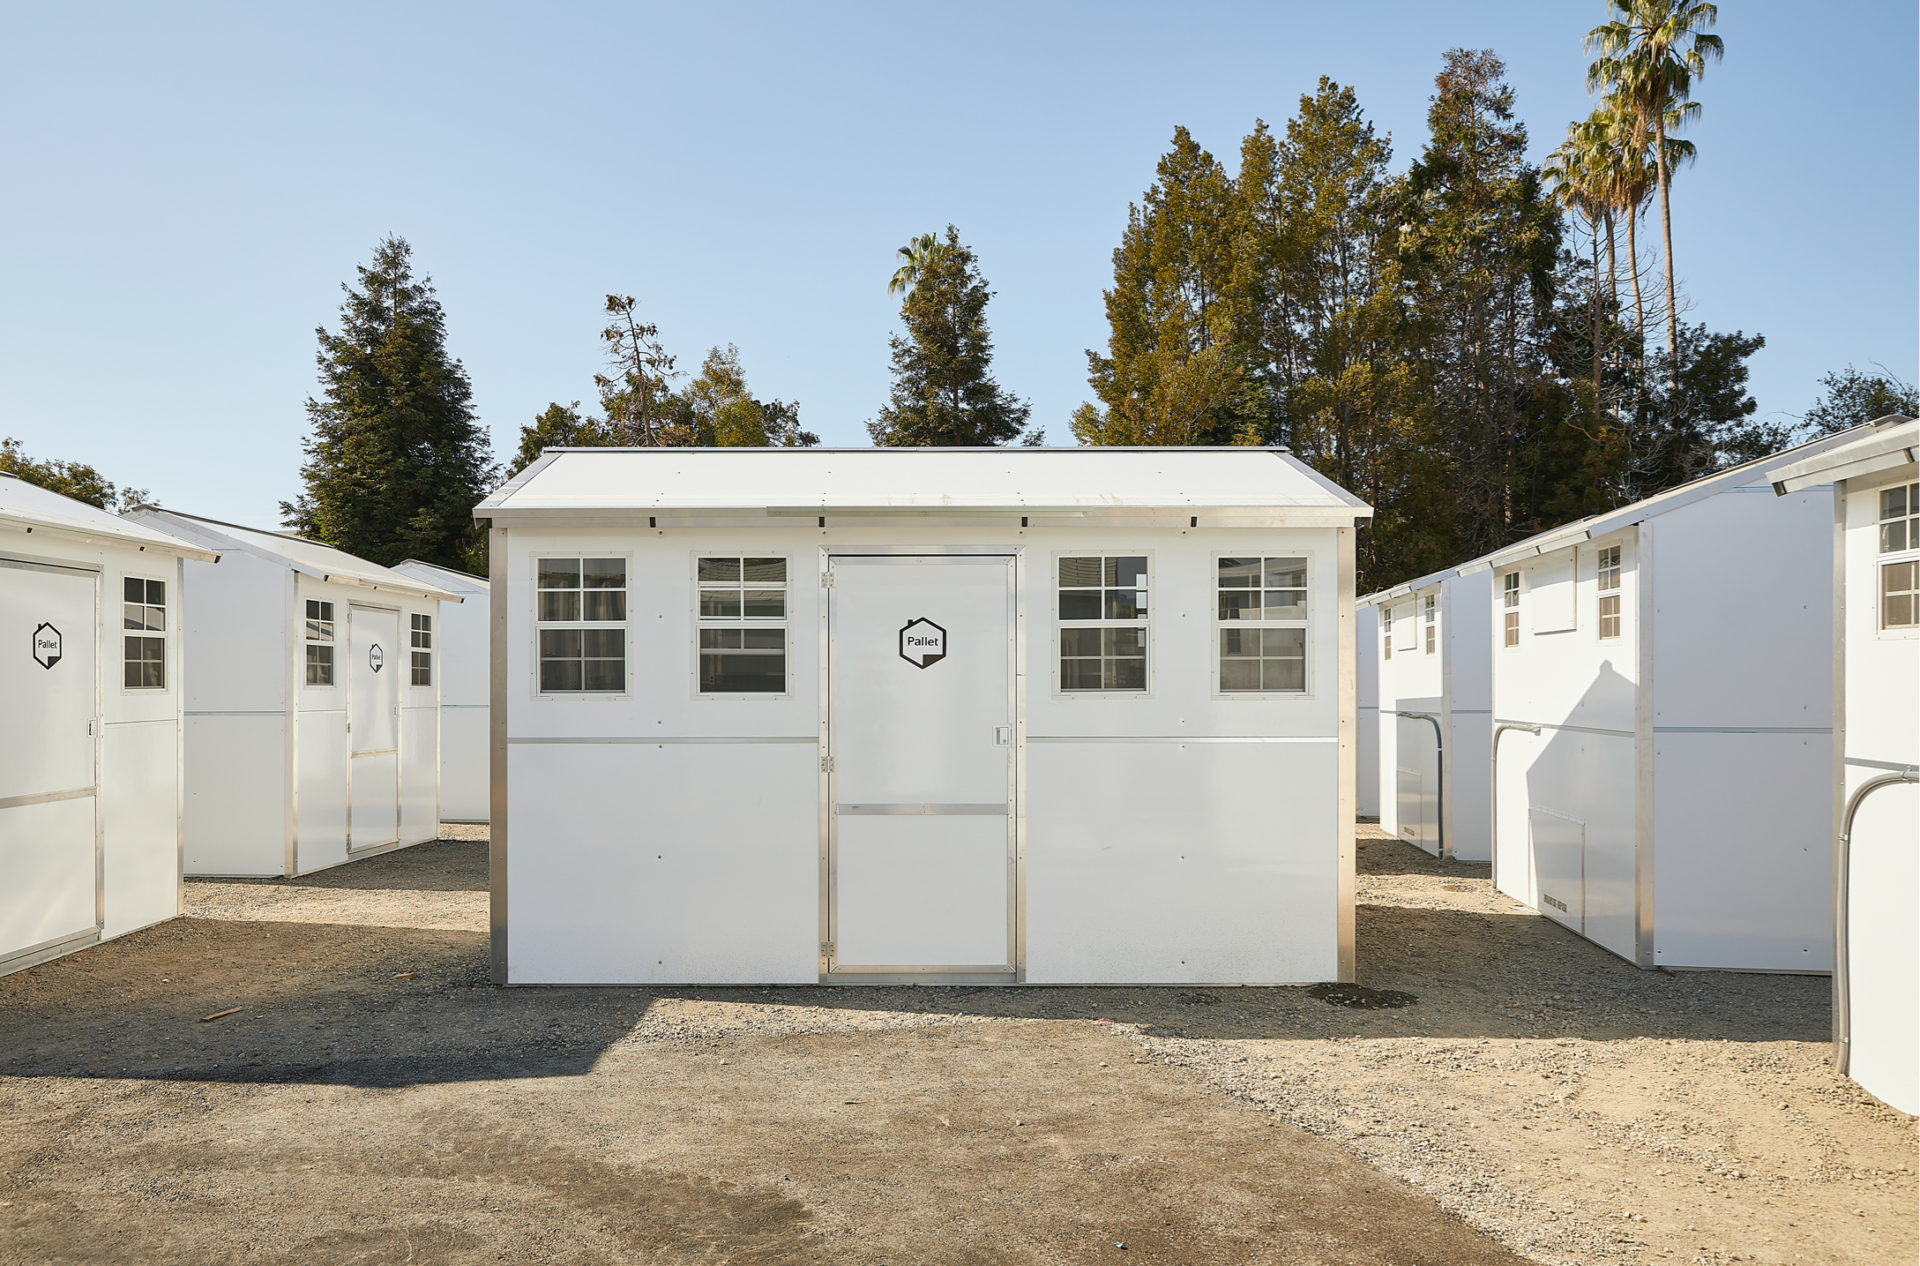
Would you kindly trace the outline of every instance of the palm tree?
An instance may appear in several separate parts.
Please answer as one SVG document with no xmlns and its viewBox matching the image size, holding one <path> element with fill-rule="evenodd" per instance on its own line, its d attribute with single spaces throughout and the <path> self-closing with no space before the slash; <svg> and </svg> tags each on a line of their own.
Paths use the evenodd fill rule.
<svg viewBox="0 0 1920 1266">
<path fill-rule="evenodd" d="M 888 295 L 910 292 L 919 279 L 946 251 L 946 245 L 939 240 L 937 234 L 929 233 L 910 239 L 907 244 L 896 251 L 896 259 L 901 262 L 888 283 Z"/>
<path fill-rule="evenodd" d="M 1662 221 L 1667 308 L 1669 390 L 1674 388 L 1677 371 L 1677 308 L 1671 238 L 1667 128 L 1670 120 L 1685 121 L 1698 114 L 1698 105 L 1688 101 L 1695 80 L 1704 76 L 1707 59 L 1719 59 L 1724 51 L 1722 40 L 1705 32 L 1717 23 L 1717 6 L 1704 0 L 1609 0 L 1616 19 L 1594 29 L 1586 38 L 1586 50 L 1602 54 L 1588 67 L 1588 90 L 1607 89 L 1627 109 L 1640 145 L 1651 131 Z"/>
<path fill-rule="evenodd" d="M 1600 276 L 1598 252 L 1603 221 L 1606 225 L 1610 272 L 1613 263 L 1612 224 L 1613 203 L 1609 175 L 1608 133 L 1592 119 L 1569 125 L 1567 138 L 1548 158 L 1541 172 L 1549 184 L 1554 201 L 1586 221 L 1591 242 L 1593 271 L 1590 325 L 1592 365 L 1593 408 L 1596 418 L 1601 412 L 1601 385 Z"/>
</svg>

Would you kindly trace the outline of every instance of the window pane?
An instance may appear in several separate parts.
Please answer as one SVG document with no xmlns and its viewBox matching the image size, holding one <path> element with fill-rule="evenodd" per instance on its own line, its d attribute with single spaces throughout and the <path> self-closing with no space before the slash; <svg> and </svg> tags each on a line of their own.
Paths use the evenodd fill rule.
<svg viewBox="0 0 1920 1266">
<path fill-rule="evenodd" d="M 541 559 L 538 564 L 538 589 L 559 589 L 578 588 L 580 583 L 580 565 L 578 559 Z"/>
<path fill-rule="evenodd" d="M 699 594 L 699 606 L 698 613 L 701 618 L 738 618 L 741 613 L 739 589 L 719 590 L 702 589 Z"/>
<path fill-rule="evenodd" d="M 697 571 L 698 580 L 719 582 L 728 581 L 738 582 L 740 578 L 740 560 L 736 558 L 702 558 L 698 560 Z"/>
<path fill-rule="evenodd" d="M 702 653 L 701 658 L 701 690 L 710 693 L 780 693 L 785 689 L 784 653 Z"/>
<path fill-rule="evenodd" d="M 1101 688 L 1100 660 L 1096 658 L 1072 658 L 1061 660 L 1061 684 L 1063 690 L 1097 690 Z"/>
<path fill-rule="evenodd" d="M 1304 588 L 1306 583 L 1306 560 L 1302 558 L 1283 558 L 1265 559 L 1265 585 L 1270 588 Z"/>
<path fill-rule="evenodd" d="M 1221 653 L 1223 658 L 1244 657 L 1257 657 L 1259 653 L 1258 631 L 1251 629 L 1222 629 L 1221 634 Z"/>
<path fill-rule="evenodd" d="M 1224 588 L 1258 588 L 1261 569 L 1261 559 L 1221 558 L 1218 563 L 1219 587 Z"/>
<path fill-rule="evenodd" d="M 1262 661 L 1262 689 L 1272 691 L 1303 691 L 1305 687 L 1304 661 L 1296 659 L 1267 659 Z"/>
<path fill-rule="evenodd" d="M 1061 629 L 1061 652 L 1063 656 L 1098 656 L 1100 652 L 1100 635 L 1102 630 L 1095 628 L 1084 629 Z"/>
<path fill-rule="evenodd" d="M 1259 591 L 1223 590 L 1219 594 L 1219 619 L 1224 620 L 1258 620 L 1262 612 L 1258 606 L 1260 595 Z"/>
<path fill-rule="evenodd" d="M 701 629 L 699 633 L 699 646 L 704 649 L 738 648 L 741 644 L 741 629 Z"/>
<path fill-rule="evenodd" d="M 540 666 L 540 689 L 545 692 L 577 691 L 582 688 L 581 660 L 575 659 L 543 659 Z"/>
<path fill-rule="evenodd" d="M 1260 689 L 1260 661 L 1255 658 L 1222 659 L 1220 670 L 1220 683 L 1222 691 L 1250 691 Z"/>
<path fill-rule="evenodd" d="M 582 619 L 590 621 L 619 621 L 625 619 L 625 604 L 626 594 L 624 590 L 598 591 L 590 589 L 582 595 L 583 610 Z"/>
<path fill-rule="evenodd" d="M 1270 590 L 1265 593 L 1266 618 L 1292 620 L 1306 618 L 1306 591 L 1297 590 Z"/>
<path fill-rule="evenodd" d="M 554 658 L 577 658 L 581 653 L 581 630 L 562 629 L 560 630 L 540 630 L 539 643 L 540 654 L 543 659 Z"/>
<path fill-rule="evenodd" d="M 1105 661 L 1107 674 L 1106 688 L 1121 690 L 1145 690 L 1145 659 L 1116 659 Z"/>
<path fill-rule="evenodd" d="M 333 641 L 333 626 L 331 622 L 323 621 L 316 619 L 309 619 L 306 623 L 306 638 L 311 641 L 329 642 Z"/>
<path fill-rule="evenodd" d="M 581 632 L 583 654 L 589 658 L 607 658 L 624 657 L 625 630 L 585 630 Z"/>
<path fill-rule="evenodd" d="M 306 684 L 312 686 L 331 686 L 333 682 L 333 647 L 329 645 L 308 645 L 306 649 Z"/>
<path fill-rule="evenodd" d="M 412 655 L 411 668 L 411 684 L 415 686 L 431 687 L 431 654 L 426 652 L 414 651 Z"/>
<path fill-rule="evenodd" d="M 1297 628 L 1286 628 L 1284 629 L 1269 629 L 1264 632 L 1264 654 L 1269 657 L 1282 656 L 1280 657 L 1303 658 L 1305 653 L 1306 629 Z"/>
<path fill-rule="evenodd" d="M 1881 512 L 1880 517 L 1884 519 L 1904 516 L 1907 512 L 1907 489 L 1904 485 L 1881 491 Z"/>
<path fill-rule="evenodd" d="M 621 692 L 625 689 L 624 672 L 624 658 L 590 659 L 583 661 L 583 689 L 589 691 Z"/>
<path fill-rule="evenodd" d="M 786 560 L 782 558 L 748 558 L 743 560 L 742 573 L 744 581 L 749 584 L 784 584 L 786 580 Z"/>
<path fill-rule="evenodd" d="M 1146 648 L 1146 634 L 1143 628 L 1100 629 L 1103 653 L 1107 655 L 1144 656 Z"/>
<path fill-rule="evenodd" d="M 1088 620 L 1101 618 L 1100 590 L 1085 591 L 1061 590 L 1060 595 L 1060 620 Z"/>
<path fill-rule="evenodd" d="M 1061 587 L 1097 587 L 1101 582 L 1101 559 L 1094 558 L 1063 558 L 1059 560 Z"/>
<path fill-rule="evenodd" d="M 125 602 L 138 604 L 144 602 L 144 581 L 136 578 L 124 578 L 123 587 L 123 596 Z"/>
<path fill-rule="evenodd" d="M 744 615 L 749 618 L 783 618 L 785 613 L 784 608 L 784 590 L 749 590 L 744 593 L 743 606 Z"/>
<path fill-rule="evenodd" d="M 743 646 L 747 649 L 772 650 L 784 650 L 785 642 L 785 629 L 746 629 L 735 635 L 741 640 L 733 644 Z"/>
<path fill-rule="evenodd" d="M 542 621 L 574 621 L 580 618 L 580 596 L 578 592 L 559 591 L 555 592 L 541 592 L 538 597 L 538 618 Z"/>
<path fill-rule="evenodd" d="M 144 608 L 133 604 L 124 604 L 123 613 L 123 628 L 128 629 L 142 629 L 144 625 Z"/>
<path fill-rule="evenodd" d="M 1143 556 L 1127 556 L 1107 560 L 1106 571 L 1106 585 L 1130 588 L 1144 587 L 1147 570 L 1147 559 Z"/>
<path fill-rule="evenodd" d="M 1129 589 L 1117 589 L 1105 591 L 1105 619 L 1136 619 L 1144 615 L 1143 602 L 1145 592 Z"/>
<path fill-rule="evenodd" d="M 1907 548 L 1907 525 L 1905 521 L 1882 524 L 1880 552 L 1897 552 Z"/>
<path fill-rule="evenodd" d="M 158 580 L 146 580 L 146 587 L 147 594 L 146 599 L 148 604 L 164 606 L 165 602 L 166 582 Z"/>
<path fill-rule="evenodd" d="M 588 589 L 624 589 L 626 582 L 626 560 L 617 558 L 589 558 L 582 561 L 582 586 Z"/>
</svg>

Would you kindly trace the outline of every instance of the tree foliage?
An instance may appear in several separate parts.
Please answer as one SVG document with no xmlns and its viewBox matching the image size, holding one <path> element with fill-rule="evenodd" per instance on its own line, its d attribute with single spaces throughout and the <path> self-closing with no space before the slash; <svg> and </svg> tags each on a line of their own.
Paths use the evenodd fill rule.
<svg viewBox="0 0 1920 1266">
<path fill-rule="evenodd" d="M 890 338 L 893 381 L 889 400 L 867 427 L 877 445 L 910 447 L 999 445 L 1019 437 L 1031 414 L 1029 405 L 1001 387 L 991 375 L 992 341 L 984 310 L 992 294 L 980 272 L 973 252 L 962 244 L 950 224 L 943 244 L 923 250 L 900 310 L 907 335 Z"/>
<path fill-rule="evenodd" d="M 36 460 L 26 456 L 20 440 L 9 438 L 0 441 L 0 472 L 17 477 L 24 481 L 116 514 L 138 504 L 154 504 L 150 493 L 143 489 L 117 486 L 89 464 L 56 459 Z"/>
<path fill-rule="evenodd" d="M 1813 436 L 1830 434 L 1891 415 L 1911 418 L 1920 416 L 1920 390 L 1883 368 L 1877 373 L 1865 373 L 1849 364 L 1845 370 L 1826 374 L 1819 381 L 1826 394 L 1806 412 L 1804 423 Z"/>
<path fill-rule="evenodd" d="M 462 364 L 447 353 L 445 319 L 429 277 L 413 274 L 410 246 L 402 239 L 390 236 L 377 245 L 371 266 L 358 266 L 358 286 L 344 284 L 338 334 L 317 328 L 321 395 L 306 402 L 310 427 L 301 474 L 304 490 L 296 502 L 280 504 L 285 526 L 385 566 L 413 557 L 447 567 L 484 572 L 485 537 L 472 520 L 472 508 L 486 495 L 496 477 L 487 439 L 471 408 L 471 386 Z"/>
</svg>

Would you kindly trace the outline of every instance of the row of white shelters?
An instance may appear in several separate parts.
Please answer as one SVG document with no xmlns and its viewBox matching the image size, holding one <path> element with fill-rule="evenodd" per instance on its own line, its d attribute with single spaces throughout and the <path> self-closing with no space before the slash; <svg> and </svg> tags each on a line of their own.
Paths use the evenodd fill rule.
<svg viewBox="0 0 1920 1266">
<path fill-rule="evenodd" d="M 1920 931 L 1913 911 L 1920 892 L 1920 797 L 1913 784 L 1920 766 L 1920 464 L 1920 424 L 1896 416 L 1849 434 L 1849 442 L 1773 470 L 1774 490 L 1789 501 L 1831 482 L 1837 499 L 1831 525 L 1835 613 L 1832 628 L 1834 758 L 1829 772 L 1836 856 L 1834 1010 L 1837 1067 L 1885 1102 L 1907 1113 L 1920 1112 Z"/>
<path fill-rule="evenodd" d="M 1376 684 L 1373 767 L 1376 784 L 1370 791 L 1383 829 L 1433 855 L 1482 863 L 1492 858 L 1488 766 L 1492 725 L 1492 576 L 1484 561 L 1424 577 L 1360 599 L 1361 625 L 1373 635 L 1360 639 L 1360 654 Z"/>
<path fill-rule="evenodd" d="M 493 973 L 501 983 L 1291 982 L 1352 978 L 1353 540 L 1366 506 L 1282 451 L 1245 448 L 1109 449 L 551 450 L 475 511 L 492 524 Z"/>
<path fill-rule="evenodd" d="M 1481 559 L 1491 569 L 1493 754 L 1496 825 L 1494 875 L 1499 888 L 1639 966 L 1827 973 L 1832 968 L 1831 851 L 1828 807 L 1832 735 L 1830 487 L 1817 485 L 1776 500 L 1767 475 L 1778 457 L 1730 469 L 1535 537 Z M 1789 449 L 1786 460 L 1809 457 L 1857 438 L 1850 432 Z"/>
<path fill-rule="evenodd" d="M 222 561 L 185 563 L 185 874 L 271 877 L 299 874 L 438 836 L 439 814 L 439 689 L 437 616 L 442 602 L 460 602 L 459 595 L 291 533 L 256 530 L 153 507 L 137 507 L 123 518 L 222 555 Z"/>
<path fill-rule="evenodd" d="M 436 640 L 439 651 L 440 729 L 440 819 L 452 823 L 486 823 L 489 814 L 488 697 L 489 582 L 484 578 L 417 560 L 406 560 L 392 570 L 460 596 L 461 601 L 441 602 Z"/>
<path fill-rule="evenodd" d="M 6 724 L 0 727 L 0 975 L 178 915 L 181 908 L 181 570 L 184 559 L 211 569 L 220 556 L 7 475 L 0 475 L 0 692 Z"/>
</svg>

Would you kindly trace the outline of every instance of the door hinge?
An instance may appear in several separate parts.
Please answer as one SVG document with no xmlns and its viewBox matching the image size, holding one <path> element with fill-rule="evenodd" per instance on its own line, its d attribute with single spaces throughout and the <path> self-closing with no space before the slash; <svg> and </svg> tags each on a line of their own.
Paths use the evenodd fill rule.
<svg viewBox="0 0 1920 1266">
<path fill-rule="evenodd" d="M 821 956 L 829 960 L 832 960 L 836 947 L 835 942 L 831 941 L 822 941 L 820 944 L 820 950 Z"/>
<path fill-rule="evenodd" d="M 835 573 L 830 570 L 822 573 L 822 587 L 828 589 L 834 588 Z"/>
<path fill-rule="evenodd" d="M 825 756 L 820 759 L 820 771 L 829 773 L 834 772 L 835 767 L 834 762 L 834 758 L 830 756 Z"/>
</svg>

